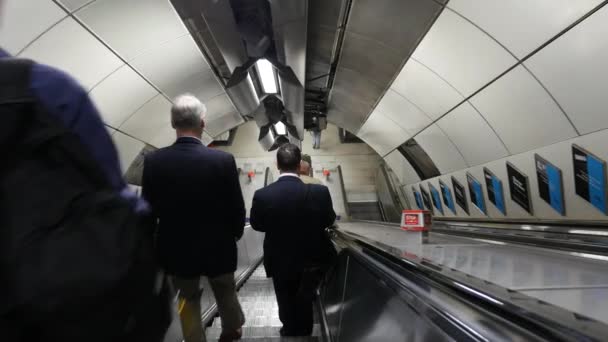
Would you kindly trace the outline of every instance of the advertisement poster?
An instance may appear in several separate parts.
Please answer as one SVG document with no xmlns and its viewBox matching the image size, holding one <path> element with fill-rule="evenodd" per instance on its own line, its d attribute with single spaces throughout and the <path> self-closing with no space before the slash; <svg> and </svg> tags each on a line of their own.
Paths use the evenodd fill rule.
<svg viewBox="0 0 608 342">
<path fill-rule="evenodd" d="M 575 190 L 576 194 L 585 199 L 604 214 L 608 213 L 607 207 L 606 190 L 606 163 L 602 160 L 576 145 L 572 145 L 573 161 L 574 170 Z"/>
<path fill-rule="evenodd" d="M 443 181 L 439 180 L 440 189 L 442 194 L 444 204 L 447 207 L 455 214 L 456 214 L 455 206 L 450 188 L 446 185 Z"/>
<path fill-rule="evenodd" d="M 422 195 L 424 206 L 427 208 L 425 209 L 432 211 L 430 212 L 434 212 L 433 208 L 431 204 L 431 200 L 429 195 L 427 191 L 420 185 L 420 190 Z"/>
<path fill-rule="evenodd" d="M 487 214 L 483 194 L 483 189 L 482 184 L 469 173 L 466 174 L 469 190 L 469 194 L 472 202 L 482 213 Z"/>
<path fill-rule="evenodd" d="M 504 194 L 503 190 L 502 181 L 492 172 L 488 169 L 484 167 L 484 175 L 488 197 L 489 201 L 504 215 L 506 215 L 506 208 L 504 200 Z"/>
<path fill-rule="evenodd" d="M 509 187 L 512 200 L 525 210 L 532 215 L 532 206 L 530 197 L 528 177 L 523 173 L 518 170 L 513 164 L 507 162 L 507 171 Z"/>
<path fill-rule="evenodd" d="M 561 170 L 537 154 L 535 154 L 535 161 L 539 192 L 540 197 L 555 210 L 562 215 L 565 215 L 565 209 L 562 176 Z"/>
<path fill-rule="evenodd" d="M 442 214 L 444 214 L 440 195 L 436 188 L 431 184 L 429 183 L 428 185 L 431 192 L 431 197 L 434 207 Z"/>
<path fill-rule="evenodd" d="M 451 181 L 452 179 L 452 185 L 454 190 L 455 198 L 456 203 L 465 211 L 468 216 L 469 214 L 469 210 L 468 203 L 466 198 L 466 194 L 464 186 L 454 177 L 452 176 Z"/>
<path fill-rule="evenodd" d="M 412 189 L 415 199 L 417 207 L 421 210 L 424 210 L 424 207 L 422 199 L 421 194 L 412 187 Z"/>
</svg>

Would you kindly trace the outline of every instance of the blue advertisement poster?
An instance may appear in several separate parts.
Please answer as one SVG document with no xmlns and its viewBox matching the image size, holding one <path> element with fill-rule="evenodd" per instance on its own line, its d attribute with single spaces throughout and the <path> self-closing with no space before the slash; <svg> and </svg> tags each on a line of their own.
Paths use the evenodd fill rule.
<svg viewBox="0 0 608 342">
<path fill-rule="evenodd" d="M 421 210 L 424 210 L 424 207 L 422 198 L 420 193 L 413 188 L 412 189 L 415 199 L 417 207 Z"/>
<path fill-rule="evenodd" d="M 440 195 L 436 188 L 431 184 L 429 182 L 429 187 L 431 192 L 432 200 L 434 207 L 442 214 L 444 214 L 442 204 Z"/>
<path fill-rule="evenodd" d="M 483 189 L 482 184 L 469 173 L 466 173 L 469 190 L 469 194 L 472 202 L 482 213 L 487 214 L 483 194 Z"/>
<path fill-rule="evenodd" d="M 420 191 L 422 196 L 423 204 L 424 202 L 424 207 L 433 213 L 434 213 L 433 208 L 431 202 L 431 198 L 427 191 L 422 187 L 422 184 L 420 184 Z"/>
<path fill-rule="evenodd" d="M 596 208 L 605 214 L 608 214 L 606 191 L 606 163 L 602 160 L 576 145 L 572 145 L 573 160 L 575 187 L 576 194 L 588 201 Z"/>
<path fill-rule="evenodd" d="M 565 209 L 562 176 L 561 170 L 537 154 L 535 154 L 536 173 L 537 173 L 539 192 L 540 197 L 556 211 L 562 215 L 565 215 Z"/>
<path fill-rule="evenodd" d="M 506 215 L 506 209 L 504 200 L 504 196 L 502 182 L 498 177 L 488 169 L 484 167 L 484 176 L 486 183 L 486 187 L 489 201 L 493 203 L 498 210 L 504 215 Z"/>
<path fill-rule="evenodd" d="M 449 208 L 455 215 L 456 213 L 455 204 L 452 195 L 451 190 L 444 182 L 440 180 L 439 183 L 443 199 L 445 206 Z"/>
</svg>

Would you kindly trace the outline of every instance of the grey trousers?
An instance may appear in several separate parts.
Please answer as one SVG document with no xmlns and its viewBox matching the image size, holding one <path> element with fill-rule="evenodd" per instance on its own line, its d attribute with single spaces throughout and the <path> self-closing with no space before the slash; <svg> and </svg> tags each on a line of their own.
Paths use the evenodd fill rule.
<svg viewBox="0 0 608 342">
<path fill-rule="evenodd" d="M 197 342 L 206 341 L 201 318 L 202 314 L 201 309 L 201 292 L 199 288 L 200 282 L 200 278 L 185 279 L 174 277 L 173 280 L 174 285 L 179 292 L 180 302 L 180 317 L 184 338 L 186 342 Z M 222 331 L 233 331 L 241 328 L 245 321 L 245 317 L 237 297 L 236 290 L 236 285 L 233 273 L 229 273 L 208 279 L 217 304 L 219 314 L 222 319 Z"/>
</svg>

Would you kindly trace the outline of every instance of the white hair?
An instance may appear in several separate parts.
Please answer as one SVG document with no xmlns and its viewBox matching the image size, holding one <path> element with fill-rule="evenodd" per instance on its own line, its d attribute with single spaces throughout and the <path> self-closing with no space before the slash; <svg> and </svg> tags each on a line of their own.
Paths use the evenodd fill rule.
<svg viewBox="0 0 608 342">
<path fill-rule="evenodd" d="M 189 94 L 183 94 L 174 99 L 174 103 L 171 109 L 171 118 L 172 126 L 177 129 L 194 129 L 199 128 L 201 124 L 201 120 L 205 118 L 207 109 L 205 105 L 193 95 Z"/>
</svg>

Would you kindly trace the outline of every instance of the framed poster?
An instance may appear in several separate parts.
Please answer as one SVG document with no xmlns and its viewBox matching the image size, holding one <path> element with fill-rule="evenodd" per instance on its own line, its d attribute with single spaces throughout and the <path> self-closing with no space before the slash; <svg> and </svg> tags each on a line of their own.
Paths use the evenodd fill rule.
<svg viewBox="0 0 608 342">
<path fill-rule="evenodd" d="M 506 163 L 507 170 L 508 180 L 511 197 L 512 200 L 525 210 L 531 215 L 533 214 L 532 204 L 531 202 L 529 184 L 528 177 L 522 172 L 517 169 L 514 165 L 509 162 Z"/>
<path fill-rule="evenodd" d="M 470 214 L 464 186 L 453 176 L 451 178 L 454 191 L 455 199 L 456 203 L 465 211 L 468 216 Z"/>
<path fill-rule="evenodd" d="M 417 207 L 421 210 L 424 210 L 424 207 L 421 195 L 418 191 L 417 192 L 413 186 L 412 189 L 415 199 Z"/>
<path fill-rule="evenodd" d="M 451 190 L 442 180 L 439 180 L 440 189 L 442 194 L 443 202 L 447 208 L 449 208 L 455 215 L 456 213 L 455 206 L 452 195 Z"/>
<path fill-rule="evenodd" d="M 487 168 L 484 167 L 483 169 L 487 192 L 489 201 L 504 215 L 506 215 L 506 208 L 504 198 L 504 194 L 503 190 L 502 181 L 491 171 Z"/>
<path fill-rule="evenodd" d="M 483 187 L 481 183 L 473 176 L 472 176 L 468 171 L 466 175 L 469 189 L 469 193 L 471 201 L 483 214 L 487 214 L 483 194 Z"/>
<path fill-rule="evenodd" d="M 562 175 L 561 170 L 537 154 L 535 154 L 535 163 L 540 197 L 555 210 L 562 215 L 565 215 L 565 208 Z"/>
<path fill-rule="evenodd" d="M 431 194 L 431 196 L 432 202 L 435 208 L 442 214 L 444 214 L 440 195 L 436 188 L 431 184 L 430 183 L 428 184 Z"/>
<path fill-rule="evenodd" d="M 421 192 L 424 205 L 425 206 L 427 210 L 429 210 L 433 213 L 435 213 L 431 204 L 431 200 L 428 192 L 420 185 L 420 190 Z"/>
<path fill-rule="evenodd" d="M 572 147 L 574 172 L 575 190 L 576 194 L 592 204 L 596 208 L 605 214 L 608 214 L 606 192 L 606 162 L 573 143 Z"/>
</svg>

